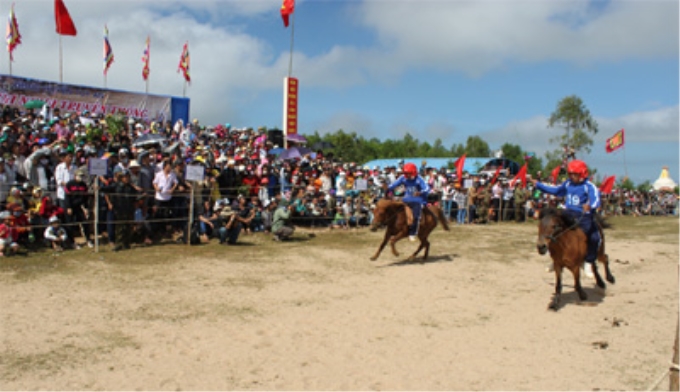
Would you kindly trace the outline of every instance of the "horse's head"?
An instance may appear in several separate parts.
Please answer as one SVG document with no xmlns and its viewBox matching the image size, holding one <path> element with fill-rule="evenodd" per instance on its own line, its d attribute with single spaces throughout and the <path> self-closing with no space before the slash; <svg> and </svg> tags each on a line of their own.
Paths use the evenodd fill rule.
<svg viewBox="0 0 680 392">
<path fill-rule="evenodd" d="M 539 254 L 543 255 L 547 253 L 549 243 L 555 240 L 555 235 L 565 229 L 563 219 L 557 210 L 553 209 L 542 209 L 539 213 L 538 237 L 537 242 L 537 249 Z"/>
</svg>

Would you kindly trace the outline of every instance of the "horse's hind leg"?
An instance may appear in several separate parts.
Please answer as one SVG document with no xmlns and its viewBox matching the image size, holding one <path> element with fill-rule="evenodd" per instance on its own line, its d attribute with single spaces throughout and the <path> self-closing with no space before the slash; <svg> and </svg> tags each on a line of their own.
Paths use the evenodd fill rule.
<svg viewBox="0 0 680 392">
<path fill-rule="evenodd" d="M 586 293 L 583 289 L 581 285 L 580 278 L 580 265 L 577 265 L 570 268 L 574 278 L 574 286 L 575 290 L 578 294 L 581 301 L 585 301 L 588 297 Z"/>
<path fill-rule="evenodd" d="M 593 263 L 593 271 L 597 286 L 604 290 L 605 288 L 606 290 L 606 285 L 599 272 L 598 269 L 597 262 Z"/>
<path fill-rule="evenodd" d="M 421 241 L 418 248 L 417 249 L 409 258 L 409 260 L 414 260 L 419 252 L 424 248 L 424 243 Z"/>
<path fill-rule="evenodd" d="M 606 278 L 607 281 L 613 284 L 615 284 L 615 278 L 611 272 L 610 269 L 609 262 L 609 258 L 607 254 L 603 252 L 600 252 L 600 253 L 597 260 L 604 265 L 605 274 Z"/>
<path fill-rule="evenodd" d="M 430 246 L 430 242 L 426 239 L 424 240 L 425 244 L 425 254 L 424 252 L 423 260 L 425 260 L 428 258 L 429 254 Z"/>
<path fill-rule="evenodd" d="M 555 284 L 555 292 L 547 308 L 552 310 L 557 311 L 559 306 L 562 288 L 562 271 L 563 267 L 560 265 L 556 265 L 556 268 L 554 269 L 556 281 Z"/>
</svg>

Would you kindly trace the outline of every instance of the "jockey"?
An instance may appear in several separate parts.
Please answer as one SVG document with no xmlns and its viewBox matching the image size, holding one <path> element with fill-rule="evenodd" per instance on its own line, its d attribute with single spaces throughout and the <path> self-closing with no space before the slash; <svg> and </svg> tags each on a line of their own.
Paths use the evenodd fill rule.
<svg viewBox="0 0 680 392">
<path fill-rule="evenodd" d="M 396 188 L 402 185 L 404 186 L 404 194 L 402 201 L 408 205 L 413 214 L 412 222 L 409 227 L 409 241 L 415 241 L 420 219 L 422 205 L 426 203 L 428 194 L 431 190 L 427 183 L 419 176 L 417 167 L 412 163 L 405 163 L 403 170 L 404 174 L 394 182 L 388 186 L 387 190 L 392 191 Z"/>
<path fill-rule="evenodd" d="M 549 194 L 564 197 L 566 206 L 566 211 L 577 220 L 580 227 L 586 235 L 588 244 L 584 267 L 584 272 L 589 278 L 593 278 L 593 269 L 601 239 L 599 231 L 595 222 L 595 211 L 601 206 L 600 193 L 597 187 L 588 180 L 588 169 L 585 163 L 579 160 L 571 160 L 567 166 L 568 180 L 557 186 L 548 186 L 531 178 L 532 183 L 541 191 Z"/>
</svg>

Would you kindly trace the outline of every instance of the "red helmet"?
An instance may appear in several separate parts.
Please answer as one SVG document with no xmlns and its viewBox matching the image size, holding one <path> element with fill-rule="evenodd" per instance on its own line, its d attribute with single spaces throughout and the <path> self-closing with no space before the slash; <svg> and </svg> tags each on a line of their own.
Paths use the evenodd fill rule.
<svg viewBox="0 0 680 392">
<path fill-rule="evenodd" d="M 570 161 L 567 168 L 567 172 L 570 173 L 574 173 L 578 174 L 581 179 L 584 179 L 588 177 L 588 170 L 587 166 L 583 161 L 579 160 L 574 160 Z"/>
<path fill-rule="evenodd" d="M 405 174 L 414 175 L 414 177 L 418 173 L 416 165 L 412 163 L 406 163 L 403 168 L 404 175 Z"/>
</svg>

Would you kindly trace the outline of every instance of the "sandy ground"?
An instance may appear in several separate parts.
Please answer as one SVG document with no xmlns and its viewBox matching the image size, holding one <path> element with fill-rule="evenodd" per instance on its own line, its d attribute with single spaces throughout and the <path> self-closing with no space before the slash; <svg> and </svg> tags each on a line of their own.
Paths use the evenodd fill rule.
<svg viewBox="0 0 680 392">
<path fill-rule="evenodd" d="M 276 243 L 261 235 L 244 236 L 240 247 L 205 246 L 200 249 L 173 245 L 143 249 L 118 254 L 42 256 L 45 260 L 15 261 L 0 272 L 0 297 L 2 301 L 2 342 L 0 346 L 0 376 L 2 390 L 639 390 L 650 388 L 669 366 L 678 315 L 678 220 L 673 218 L 655 218 L 672 230 L 657 236 L 637 235 L 621 227 L 608 232 L 609 253 L 617 283 L 603 292 L 589 279 L 583 281 L 590 300 L 581 303 L 573 291 L 571 275 L 565 275 L 564 306 L 556 313 L 545 309 L 553 291 L 554 274 L 544 272 L 548 256 L 539 256 L 535 250 L 535 224 L 456 227 L 450 232 L 434 231 L 430 261 L 415 264 L 385 251 L 377 262 L 368 261 L 383 234 L 364 231 L 319 233 L 313 239 L 296 232 L 296 242 Z M 415 245 L 402 241 L 397 247 L 403 252 L 413 252 Z M 665 378 L 659 388 L 669 386 Z"/>
</svg>

